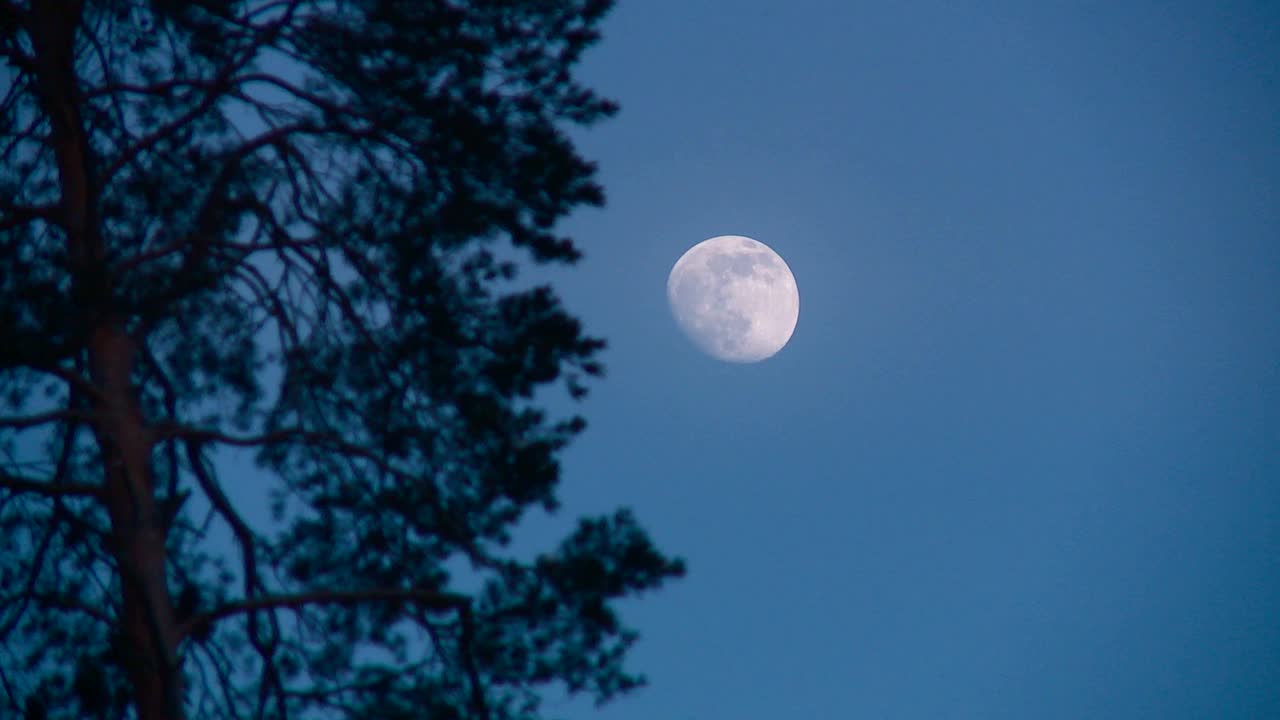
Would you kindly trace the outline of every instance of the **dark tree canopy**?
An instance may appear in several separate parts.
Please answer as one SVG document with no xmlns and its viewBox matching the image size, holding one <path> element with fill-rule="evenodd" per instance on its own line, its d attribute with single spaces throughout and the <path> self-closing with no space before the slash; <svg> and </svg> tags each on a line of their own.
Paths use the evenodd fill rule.
<svg viewBox="0 0 1280 720">
<path fill-rule="evenodd" d="M 529 263 L 574 262 L 579 251 L 554 225 L 576 206 L 600 204 L 602 192 L 563 130 L 602 119 L 614 110 L 570 74 L 610 0 L 85 0 L 0 2 L 0 538 L 0 715 L 34 718 L 538 718 L 540 695 L 558 685 L 607 699 L 640 683 L 622 664 L 635 635 L 619 622 L 613 603 L 682 573 L 681 564 L 660 554 L 628 512 L 583 520 L 562 544 L 534 557 L 509 548 L 509 534 L 529 508 L 555 508 L 559 450 L 584 426 L 579 417 L 555 418 L 536 401 L 552 385 L 577 398 L 599 369 L 601 342 L 588 336 L 550 288 L 519 283 L 516 270 Z M 271 517 L 230 488 L 228 447 L 255 457 Z"/>
</svg>

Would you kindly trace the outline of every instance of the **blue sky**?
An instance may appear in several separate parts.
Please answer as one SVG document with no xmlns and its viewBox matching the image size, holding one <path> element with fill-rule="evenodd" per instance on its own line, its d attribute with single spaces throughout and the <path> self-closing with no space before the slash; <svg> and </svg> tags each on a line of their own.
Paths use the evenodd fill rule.
<svg viewBox="0 0 1280 720">
<path fill-rule="evenodd" d="M 643 635 L 632 665 L 648 673 L 652 687 L 600 710 L 569 703 L 560 709 L 573 720 L 711 720 L 721 718 L 1280 718 L 1280 192 L 1280 5 L 1261 2 L 886 3 L 634 0 L 619 4 L 584 68 L 585 79 L 624 105 L 618 119 L 579 134 L 584 152 L 599 161 L 610 204 L 567 223 L 588 259 L 553 277 L 572 307 L 610 343 L 609 374 L 582 407 L 591 428 L 567 454 L 559 528 L 577 514 L 632 505 L 661 545 L 689 560 L 688 578 L 625 609 Z M 687 247 L 717 234 L 751 235 L 777 249 L 794 271 L 801 293 L 800 321 L 788 347 L 764 363 L 732 366 L 701 355 L 679 332 L 664 302 L 666 272 Z"/>
</svg>

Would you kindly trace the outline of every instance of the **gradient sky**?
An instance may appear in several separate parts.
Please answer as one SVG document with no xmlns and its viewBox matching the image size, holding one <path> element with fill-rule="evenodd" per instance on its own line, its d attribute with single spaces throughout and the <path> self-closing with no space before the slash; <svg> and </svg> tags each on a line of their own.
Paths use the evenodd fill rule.
<svg viewBox="0 0 1280 720">
<path fill-rule="evenodd" d="M 624 106 L 618 119 L 579 134 L 584 152 L 600 161 L 609 207 L 579 214 L 565 227 L 586 247 L 586 261 L 553 277 L 574 310 L 611 343 L 608 375 L 582 407 L 591 427 L 566 456 L 563 513 L 528 530 L 530 543 L 584 513 L 632 505 L 661 546 L 688 559 L 691 575 L 666 590 L 626 604 L 626 617 L 644 633 L 631 664 L 649 675 L 652 687 L 598 711 L 575 703 L 557 709 L 572 720 L 706 720 L 766 718 L 1280 718 L 1280 5 L 1273 2 L 885 2 L 632 0 L 617 7 L 583 77 Z M 665 304 L 664 285 L 670 266 L 692 244 L 718 234 L 748 234 L 777 249 L 798 277 L 802 313 L 792 342 L 774 358 L 749 366 L 704 357 L 680 334 Z"/>
</svg>

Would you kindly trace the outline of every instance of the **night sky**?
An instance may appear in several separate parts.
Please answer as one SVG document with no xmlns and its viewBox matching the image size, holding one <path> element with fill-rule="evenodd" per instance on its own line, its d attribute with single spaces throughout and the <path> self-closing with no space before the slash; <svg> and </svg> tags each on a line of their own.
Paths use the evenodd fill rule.
<svg viewBox="0 0 1280 720">
<path fill-rule="evenodd" d="M 631 661 L 652 686 L 600 710 L 575 702 L 550 708 L 574 720 L 716 720 L 732 718 L 1280 718 L 1280 5 L 1273 2 L 883 2 L 636 0 L 619 4 L 582 71 L 587 82 L 623 104 L 619 117 L 574 136 L 600 166 L 609 206 L 578 214 L 563 228 L 583 244 L 586 261 L 549 276 L 592 331 L 609 339 L 608 376 L 580 407 L 591 427 L 566 455 L 562 513 L 529 526 L 524 541 L 546 545 L 579 514 L 632 506 L 660 546 L 688 560 L 688 578 L 623 606 L 642 636 Z M 728 364 L 703 355 L 680 333 L 665 303 L 666 273 L 687 247 L 718 234 L 748 235 L 772 246 L 793 269 L 802 296 L 799 323 L 788 347 L 760 364 Z"/>
</svg>

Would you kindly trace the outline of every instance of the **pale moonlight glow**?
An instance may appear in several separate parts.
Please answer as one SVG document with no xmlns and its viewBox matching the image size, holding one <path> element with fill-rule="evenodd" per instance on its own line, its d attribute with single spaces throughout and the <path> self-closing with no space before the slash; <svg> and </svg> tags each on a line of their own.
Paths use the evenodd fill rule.
<svg viewBox="0 0 1280 720">
<path fill-rule="evenodd" d="M 719 359 L 735 362 L 754 362 L 773 356 L 790 340 L 798 319 L 799 295 L 793 274 L 781 257 L 766 245 L 748 237 L 726 235 L 711 238 L 694 246 L 682 255 L 671 270 L 667 284 L 668 300 L 679 326 L 700 349 Z"/>
</svg>

